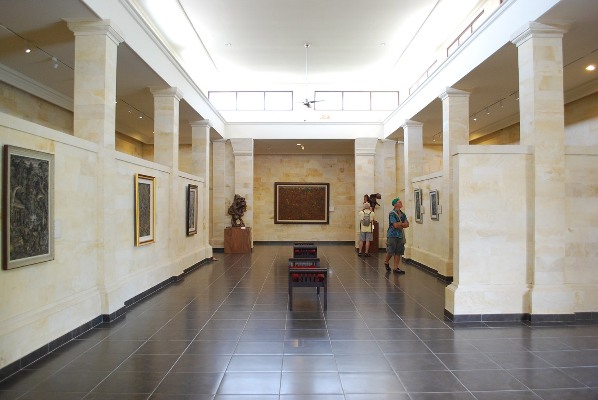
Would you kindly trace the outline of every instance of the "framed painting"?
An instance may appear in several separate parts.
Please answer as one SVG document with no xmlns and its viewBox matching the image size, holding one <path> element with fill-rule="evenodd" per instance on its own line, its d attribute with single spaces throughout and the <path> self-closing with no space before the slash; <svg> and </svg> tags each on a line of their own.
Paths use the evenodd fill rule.
<svg viewBox="0 0 598 400">
<path fill-rule="evenodd" d="M 135 246 L 141 246 L 155 242 L 155 200 L 156 196 L 155 177 L 139 174 L 135 174 Z"/>
<path fill-rule="evenodd" d="M 430 198 L 430 211 L 431 219 L 434 220 L 439 220 L 439 197 L 438 190 L 433 190 L 429 192 Z"/>
<path fill-rule="evenodd" d="M 7 270 L 47 261 L 54 259 L 54 154 L 45 153 L 13 146 L 5 145 L 3 162 L 3 203 L 2 268 Z"/>
<path fill-rule="evenodd" d="M 274 220 L 275 224 L 329 224 L 329 183 L 304 183 L 282 182 L 275 182 L 274 187 Z"/>
<path fill-rule="evenodd" d="M 198 208 L 198 186 L 196 185 L 189 184 L 187 188 L 186 203 L 186 232 L 187 236 L 191 236 L 197 234 Z"/>
<path fill-rule="evenodd" d="M 415 215 L 415 221 L 418 223 L 423 223 L 422 212 L 422 193 L 421 189 L 414 189 L 414 193 Z"/>
</svg>

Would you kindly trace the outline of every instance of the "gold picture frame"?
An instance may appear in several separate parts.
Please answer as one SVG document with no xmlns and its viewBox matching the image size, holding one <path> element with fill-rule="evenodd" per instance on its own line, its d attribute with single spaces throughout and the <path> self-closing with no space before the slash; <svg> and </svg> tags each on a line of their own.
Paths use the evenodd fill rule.
<svg viewBox="0 0 598 400">
<path fill-rule="evenodd" d="M 186 235 L 191 236 L 197 234 L 198 231 L 197 227 L 198 217 L 198 201 L 199 189 L 197 185 L 189 184 L 187 188 L 186 205 Z"/>
<path fill-rule="evenodd" d="M 151 176 L 140 174 L 135 174 L 135 245 L 138 246 L 154 243 L 156 238 L 155 232 L 156 192 L 156 178 Z"/>
</svg>

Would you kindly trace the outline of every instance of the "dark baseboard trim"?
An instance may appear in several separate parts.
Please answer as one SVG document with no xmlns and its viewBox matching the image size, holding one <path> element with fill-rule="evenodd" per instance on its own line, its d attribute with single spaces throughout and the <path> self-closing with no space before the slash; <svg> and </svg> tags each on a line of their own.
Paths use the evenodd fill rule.
<svg viewBox="0 0 598 400">
<path fill-rule="evenodd" d="M 472 314 L 454 315 L 445 309 L 444 314 L 445 318 L 455 323 L 470 323 L 474 322 L 478 323 L 489 322 L 527 322 L 532 325 L 536 323 L 565 323 L 569 324 L 584 323 L 598 323 L 598 312 L 584 312 L 569 314 L 532 314 L 526 313 L 516 314 Z"/>
<path fill-rule="evenodd" d="M 224 248 L 212 248 L 213 253 L 224 253 Z"/>
<path fill-rule="evenodd" d="M 211 262 L 213 258 L 207 258 L 184 270 L 181 275 L 171 277 L 135 296 L 130 299 L 125 301 L 124 306 L 111 314 L 102 314 L 98 316 L 65 334 L 14 362 L 4 367 L 0 368 L 0 382 L 34 362 L 47 355 L 65 344 L 98 325 L 105 323 L 112 323 L 125 315 L 128 309 L 140 301 L 155 294 L 173 283 L 178 282 L 183 280 L 185 276 L 191 273 L 200 267 Z"/>
<path fill-rule="evenodd" d="M 445 276 L 438 273 L 438 271 L 432 268 L 411 259 L 410 259 L 403 257 L 403 260 L 407 263 L 412 265 L 417 268 L 422 270 L 430 274 L 435 277 L 439 280 L 445 283 L 449 284 L 453 282 L 453 277 L 451 276 Z"/>
</svg>

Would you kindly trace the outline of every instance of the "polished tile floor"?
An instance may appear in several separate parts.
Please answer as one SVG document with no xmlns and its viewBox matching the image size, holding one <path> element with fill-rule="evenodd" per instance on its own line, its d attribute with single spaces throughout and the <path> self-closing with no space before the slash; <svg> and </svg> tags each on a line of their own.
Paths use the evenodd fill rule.
<svg viewBox="0 0 598 400">
<path fill-rule="evenodd" d="M 385 273 L 382 254 L 360 259 L 351 245 L 320 245 L 318 254 L 331 268 L 328 310 L 324 313 L 313 288 L 294 289 L 294 311 L 288 312 L 286 263 L 293 248 L 289 245 L 256 245 L 252 254 L 216 254 L 217 260 L 194 271 L 181 282 L 170 286 L 132 307 L 125 317 L 111 324 L 99 326 L 0 383 L 0 399 L 62 399 L 275 400 L 465 400 L 598 399 L 598 325 L 558 325 L 532 326 L 525 324 L 453 324 L 443 319 L 444 284 L 423 271 L 407 265 L 405 275 Z"/>
</svg>

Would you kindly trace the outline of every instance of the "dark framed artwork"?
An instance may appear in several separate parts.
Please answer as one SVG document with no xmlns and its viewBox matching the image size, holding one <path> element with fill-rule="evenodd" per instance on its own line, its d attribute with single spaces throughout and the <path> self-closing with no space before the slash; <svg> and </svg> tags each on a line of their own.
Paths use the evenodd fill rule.
<svg viewBox="0 0 598 400">
<path fill-rule="evenodd" d="M 156 191 L 155 184 L 156 180 L 155 177 L 139 174 L 135 174 L 135 245 L 139 246 L 155 242 L 155 205 Z"/>
<path fill-rule="evenodd" d="M 4 145 L 3 182 L 3 207 L 2 268 L 7 270 L 47 261 L 54 259 L 54 155 L 47 153 L 12 146 Z"/>
<path fill-rule="evenodd" d="M 430 198 L 430 211 L 431 219 L 434 220 L 439 220 L 439 197 L 438 190 L 432 190 L 429 192 Z"/>
<path fill-rule="evenodd" d="M 186 205 L 186 232 L 187 236 L 189 236 L 197 234 L 198 208 L 198 186 L 196 185 L 189 184 L 187 188 Z"/>
<path fill-rule="evenodd" d="M 422 193 L 421 189 L 414 189 L 414 193 L 415 215 L 415 221 L 418 223 L 423 223 L 422 212 Z"/>
<path fill-rule="evenodd" d="M 283 182 L 275 182 L 274 187 L 274 220 L 275 224 L 329 224 L 329 183 L 305 183 Z"/>
</svg>

